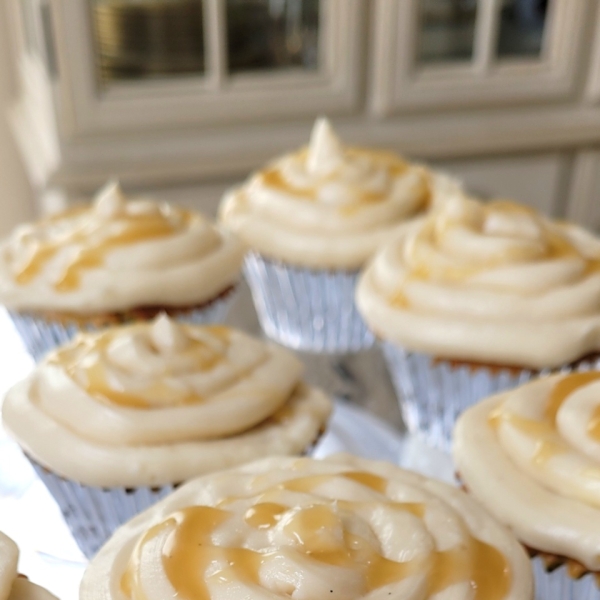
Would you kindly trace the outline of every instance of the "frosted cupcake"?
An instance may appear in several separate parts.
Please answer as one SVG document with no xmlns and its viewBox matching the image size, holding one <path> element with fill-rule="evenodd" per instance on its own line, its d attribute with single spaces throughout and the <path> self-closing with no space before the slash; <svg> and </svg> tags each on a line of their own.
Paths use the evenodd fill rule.
<svg viewBox="0 0 600 600">
<path fill-rule="evenodd" d="M 233 235 L 213 225 L 199 214 L 143 198 L 127 200 L 117 183 L 110 183 L 100 191 L 91 206 L 81 206 L 35 223 L 20 226 L 0 246 L 0 302 L 7 307 L 30 353 L 37 359 L 49 349 L 70 339 L 78 330 L 152 318 L 161 311 L 194 322 L 215 322 L 223 319 L 233 290 L 240 276 L 243 257 L 243 246 Z"/>
<path fill-rule="evenodd" d="M 600 597 L 595 581 L 600 581 L 600 424 L 600 371 L 584 373 L 553 375 L 489 398 L 468 410 L 460 417 L 455 430 L 454 455 L 458 472 L 468 491 L 495 516 L 509 527 L 534 555 L 538 596 L 547 600 L 586 600 Z"/>
<path fill-rule="evenodd" d="M 19 549 L 12 539 L 0 532 L 0 600 L 57 600 L 55 596 L 43 588 L 31 582 L 25 576 L 18 574 L 18 569 Z"/>
<path fill-rule="evenodd" d="M 358 272 L 379 246 L 398 228 L 427 209 L 432 197 L 433 176 L 424 167 L 411 164 L 391 152 L 343 146 L 326 119 L 320 119 L 315 123 L 309 146 L 279 159 L 256 173 L 242 186 L 229 192 L 222 201 L 221 220 L 242 239 L 252 251 L 246 258 L 246 274 L 261 324 L 268 336 L 285 345 L 300 350 L 335 352 L 352 352 L 369 347 L 374 341 L 354 305 L 354 291 Z"/>
<path fill-rule="evenodd" d="M 91 556 L 114 528 L 174 489 L 180 483 L 195 476 L 269 455 L 301 454 L 311 447 L 325 427 L 332 405 L 321 392 L 302 383 L 302 364 L 285 350 L 224 327 L 178 324 L 162 315 L 156 321 L 106 329 L 98 333 L 81 334 L 70 343 L 48 354 L 31 376 L 10 390 L 3 405 L 3 424 L 9 434 L 18 442 L 61 508 L 72 533 L 85 554 Z"/>
<path fill-rule="evenodd" d="M 532 577 L 528 557 L 513 536 L 462 491 L 389 465 L 348 456 L 337 456 L 326 460 L 273 458 L 194 480 L 117 531 L 86 569 L 80 590 L 80 600 L 186 599 L 251 599 L 357 600 L 362 598 L 408 600 L 448 599 L 461 600 L 533 600 Z"/>
<path fill-rule="evenodd" d="M 600 240 L 576 226 L 550 220 L 528 208 L 509 202 L 500 201 L 484 204 L 457 194 L 415 227 L 403 233 L 378 253 L 363 275 L 357 290 L 357 304 L 365 318 L 382 343 L 401 403 L 409 430 L 426 434 L 428 441 L 447 449 L 454 421 L 463 409 L 489 394 L 515 386 L 547 370 L 585 368 L 600 348 Z"/>
</svg>

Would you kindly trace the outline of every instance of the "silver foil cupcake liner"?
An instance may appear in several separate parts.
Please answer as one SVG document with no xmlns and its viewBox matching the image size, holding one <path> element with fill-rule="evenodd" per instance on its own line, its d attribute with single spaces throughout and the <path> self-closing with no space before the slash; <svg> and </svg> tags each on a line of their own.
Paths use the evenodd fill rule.
<svg viewBox="0 0 600 600">
<path fill-rule="evenodd" d="M 349 353 L 367 349 L 373 344 L 374 338 L 357 310 L 354 298 L 358 272 L 336 271 L 318 271 L 293 267 L 267 260 L 255 253 L 249 253 L 245 261 L 245 273 L 252 295 L 261 326 L 266 335 L 278 343 L 296 350 L 327 353 Z"/>
<path fill-rule="evenodd" d="M 546 570 L 543 560 L 538 557 L 534 559 L 532 563 L 535 580 L 535 600 L 600 600 L 600 592 L 594 574 L 588 574 L 579 579 L 574 579 L 569 575 L 567 566 L 562 566 L 550 572 Z"/>
<path fill-rule="evenodd" d="M 411 352 L 388 342 L 383 342 L 382 347 L 388 368 L 396 391 L 404 421 L 409 432 L 421 436 L 428 445 L 450 452 L 453 428 L 458 416 L 469 407 L 489 396 L 521 385 L 536 377 L 548 374 L 551 370 L 535 371 L 524 369 L 461 365 L 433 358 L 429 355 Z M 566 372 L 573 370 L 583 371 L 593 369 L 597 361 L 582 361 L 574 367 L 569 366 L 559 370 Z"/>
<path fill-rule="evenodd" d="M 57 503 L 65 521 L 79 547 L 87 558 L 92 558 L 118 527 L 172 492 L 176 488 L 172 485 L 153 488 L 143 487 L 132 489 L 117 488 L 109 489 L 98 488 L 82 485 L 76 482 L 66 480 L 50 472 L 40 465 L 32 461 L 34 469 Z"/>
<path fill-rule="evenodd" d="M 82 325 L 71 322 L 63 322 L 37 315 L 8 310 L 8 313 L 29 354 L 38 362 L 47 352 L 69 341 L 80 331 L 91 331 L 104 327 L 99 327 L 92 322 Z M 236 293 L 232 292 L 221 298 L 217 299 L 204 307 L 177 314 L 176 318 L 181 321 L 196 324 L 206 324 L 223 322 L 227 314 Z M 137 318 L 124 318 L 122 322 L 115 322 L 115 325 L 134 322 Z"/>
</svg>

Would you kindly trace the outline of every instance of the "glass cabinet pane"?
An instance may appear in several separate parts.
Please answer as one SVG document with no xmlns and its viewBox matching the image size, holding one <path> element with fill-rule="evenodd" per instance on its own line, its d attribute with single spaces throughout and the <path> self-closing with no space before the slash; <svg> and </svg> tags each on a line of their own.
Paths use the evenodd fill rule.
<svg viewBox="0 0 600 600">
<path fill-rule="evenodd" d="M 318 68 L 319 28 L 319 14 L 321 5 L 327 0 L 249 0 L 226 0 L 228 62 L 229 72 L 236 73 L 250 71 L 294 68 L 313 69 Z"/>
<path fill-rule="evenodd" d="M 467 61 L 472 60 L 477 6 L 477 0 L 420 0 L 418 4 L 420 8 L 419 38 L 417 56 L 417 61 L 421 63 Z"/>
<path fill-rule="evenodd" d="M 544 28 L 548 9 L 549 0 L 502 0 L 498 45 L 498 57 L 524 57 L 537 56 L 541 55 Z"/>
<path fill-rule="evenodd" d="M 170 77 L 204 73 L 205 59 L 202 0 L 91 0 L 92 18 L 100 81 L 105 85 L 111 81 L 155 77 Z"/>
</svg>

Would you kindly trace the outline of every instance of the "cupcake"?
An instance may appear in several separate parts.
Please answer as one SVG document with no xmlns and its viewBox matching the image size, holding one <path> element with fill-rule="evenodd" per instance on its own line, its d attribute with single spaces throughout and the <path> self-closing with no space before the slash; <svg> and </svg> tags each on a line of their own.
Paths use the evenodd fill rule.
<svg viewBox="0 0 600 600">
<path fill-rule="evenodd" d="M 38 222 L 20 226 L 0 246 L 0 302 L 6 306 L 29 352 L 38 359 L 48 350 L 68 340 L 78 331 L 126 322 L 151 319 L 161 312 L 193 322 L 218 322 L 224 318 L 233 290 L 240 276 L 243 257 L 243 246 L 233 235 L 213 225 L 200 214 L 141 198 L 128 201 L 117 183 L 111 182 L 100 191 L 91 206 L 80 206 Z"/>
<path fill-rule="evenodd" d="M 38 365 L 32 375 L 8 391 L 2 413 L 4 427 L 23 450 L 61 508 L 64 517 L 83 552 L 90 557 L 117 526 L 192 477 L 270 455 L 301 454 L 311 447 L 324 428 L 332 406 L 323 393 L 302 383 L 302 365 L 290 352 L 222 326 L 182 324 L 161 315 L 155 321 L 110 328 L 99 332 L 79 334 L 72 342 L 48 354 Z"/>
<path fill-rule="evenodd" d="M 467 490 L 499 520 L 509 527 L 534 556 L 538 595 L 545 600 L 589 600 L 600 597 L 596 584 L 600 575 L 600 370 L 583 373 L 555 374 L 489 398 L 468 409 L 458 420 L 454 436 L 454 457 L 459 475 Z"/>
<path fill-rule="evenodd" d="M 359 271 L 381 243 L 401 226 L 427 209 L 431 200 L 433 176 L 424 167 L 411 164 L 391 152 L 343 146 L 326 119 L 318 119 L 314 127 L 309 146 L 278 159 L 252 176 L 244 185 L 227 193 L 223 200 L 220 215 L 222 222 L 239 236 L 252 251 L 246 256 L 245 271 L 262 327 L 269 337 L 293 349 L 321 352 L 352 352 L 371 347 L 374 339 L 355 308 L 354 291 Z"/>
<path fill-rule="evenodd" d="M 409 431 L 422 433 L 428 442 L 448 450 L 454 421 L 461 411 L 486 396 L 517 385 L 550 370 L 575 370 L 591 365 L 600 346 L 600 240 L 574 225 L 549 220 L 531 209 L 509 201 L 494 201 L 485 205 L 458 192 L 418 224 L 400 234 L 377 254 L 363 275 L 357 289 L 357 306 L 376 335 L 380 338 Z"/>
<path fill-rule="evenodd" d="M 19 556 L 19 549 L 13 540 L 0 531 L 0 600 L 57 600 L 55 596 L 43 588 L 31 582 L 23 575 L 19 574 L 17 569 Z"/>
<path fill-rule="evenodd" d="M 494 520 L 462 491 L 388 464 L 340 454 L 327 460 L 272 458 L 194 480 L 118 530 L 90 564 L 82 580 L 79 600 L 119 600 L 179 598 L 187 600 L 250 599 L 357 600 L 362 598 L 408 600 L 448 599 L 459 600 L 532 600 L 532 572 L 525 552 L 509 531 Z"/>
</svg>

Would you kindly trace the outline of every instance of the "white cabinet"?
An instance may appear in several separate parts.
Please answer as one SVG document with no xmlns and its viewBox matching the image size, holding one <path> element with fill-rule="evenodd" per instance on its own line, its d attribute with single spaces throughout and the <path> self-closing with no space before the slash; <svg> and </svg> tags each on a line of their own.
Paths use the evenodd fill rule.
<svg viewBox="0 0 600 600">
<path fill-rule="evenodd" d="M 563 100 L 572 97 L 583 64 L 581 60 L 586 41 L 582 33 L 595 12 L 595 3 L 587 0 L 553 0 L 545 4 L 536 0 L 376 0 L 374 18 L 376 34 L 372 59 L 373 85 L 371 91 L 371 107 L 376 114 L 389 115 L 408 109 L 421 110 L 509 105 L 518 103 Z"/>
<path fill-rule="evenodd" d="M 446 164 L 464 176 L 476 192 L 513 196 L 561 216 L 595 220 L 591 199 L 600 140 L 600 9 L 597 0 L 7 0 L 21 77 L 21 91 L 10 116 L 32 179 L 41 196 L 54 199 L 56 190 L 74 197 L 89 193 L 110 176 L 119 176 L 128 188 L 175 190 L 184 186 L 198 190 L 198 203 L 280 153 L 306 143 L 313 118 L 327 113 L 348 142 L 391 148 L 418 159 Z"/>
</svg>

